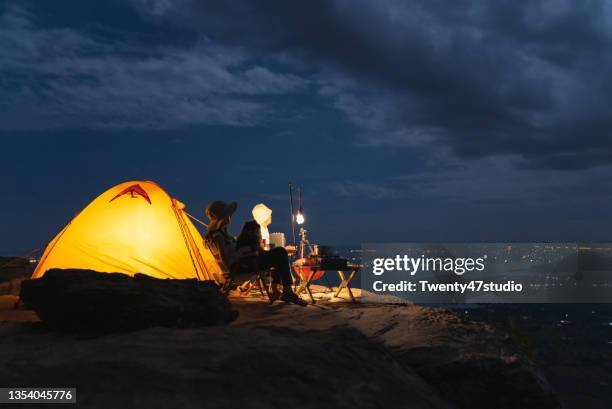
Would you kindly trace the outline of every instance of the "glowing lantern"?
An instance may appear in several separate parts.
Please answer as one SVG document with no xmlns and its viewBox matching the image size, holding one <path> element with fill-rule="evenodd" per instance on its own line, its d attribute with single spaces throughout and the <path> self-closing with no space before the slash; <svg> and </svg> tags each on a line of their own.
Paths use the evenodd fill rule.
<svg viewBox="0 0 612 409">
<path fill-rule="evenodd" d="M 300 225 L 304 224 L 305 220 L 305 218 L 302 212 L 298 212 L 296 215 L 296 222 L 299 226 Z"/>
<path fill-rule="evenodd" d="M 272 221 L 272 210 L 262 203 L 255 205 L 252 210 L 252 214 L 256 222 L 260 225 L 260 229 L 264 248 L 267 248 L 269 245 L 269 232 L 268 227 Z"/>
</svg>

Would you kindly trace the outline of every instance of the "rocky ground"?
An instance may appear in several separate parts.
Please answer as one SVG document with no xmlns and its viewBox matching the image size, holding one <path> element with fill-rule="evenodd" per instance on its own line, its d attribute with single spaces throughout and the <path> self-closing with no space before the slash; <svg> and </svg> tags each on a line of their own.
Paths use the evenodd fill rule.
<svg viewBox="0 0 612 409">
<path fill-rule="evenodd" d="M 322 300 L 314 306 L 273 305 L 254 299 L 232 299 L 239 318 L 229 325 L 185 329 L 155 328 L 111 334 L 62 334 L 47 329 L 31 311 L 13 310 L 15 296 L 1 296 L 0 302 L 0 378 L 6 386 L 77 386 L 79 407 L 97 408 L 122 407 L 169 408 L 216 407 L 367 408 L 398 407 L 424 408 L 560 408 L 556 394 L 512 337 L 490 325 L 468 319 L 462 314 L 439 308 L 386 304 L 355 304 Z"/>
<path fill-rule="evenodd" d="M 32 275 L 34 265 L 26 259 L 17 257 L 0 257 L 0 295 L 19 295 L 20 287 L 21 282 Z"/>
</svg>

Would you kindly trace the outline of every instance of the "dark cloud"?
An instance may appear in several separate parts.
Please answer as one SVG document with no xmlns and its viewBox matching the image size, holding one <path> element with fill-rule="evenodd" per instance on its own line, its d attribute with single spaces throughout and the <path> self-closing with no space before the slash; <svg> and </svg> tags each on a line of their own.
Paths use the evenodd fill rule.
<svg viewBox="0 0 612 409">
<path fill-rule="evenodd" d="M 373 182 L 355 181 L 347 180 L 349 181 L 336 182 L 331 185 L 330 188 L 332 192 L 341 197 L 354 198 L 366 197 L 370 199 L 379 200 L 392 200 L 396 198 L 400 192 L 379 182 Z"/>
<path fill-rule="evenodd" d="M 215 124 L 241 126 L 256 124 L 278 114 L 262 97 L 295 93 L 306 85 L 307 81 L 290 73 L 276 71 L 253 62 L 253 58 L 250 54 L 218 45 L 204 39 L 184 47 L 175 47 L 152 44 L 133 43 L 128 40 L 101 38 L 85 30 L 78 30 L 70 27 L 48 28 L 37 26 L 35 17 L 27 10 L 13 5 L 0 14 L 0 92 L 0 130 L 47 130 L 73 128 L 104 128 L 169 129 L 201 124 Z"/>
<path fill-rule="evenodd" d="M 327 98 L 357 126 L 359 143 L 420 148 L 469 159 L 495 155 L 518 155 L 529 160 L 531 167 L 577 169 L 607 163 L 612 156 L 609 129 L 612 124 L 612 95 L 608 79 L 612 34 L 608 23 L 612 8 L 607 2 L 529 1 L 465 1 L 447 2 L 422 0 L 377 2 L 354 0 L 291 2 L 279 0 L 259 1 L 131 0 L 132 9 L 145 23 L 176 36 L 180 33 L 195 33 L 196 42 L 180 47 L 140 46 L 136 54 L 130 42 L 109 43 L 72 28 L 39 29 L 24 11 L 14 8 L 4 12 L 0 39 L 3 50 L 5 128 L 33 122 L 22 113 L 32 103 L 35 112 L 47 112 L 36 121 L 41 127 L 76 122 L 82 117 L 91 126 L 169 128 L 200 124 L 249 125 L 269 120 L 269 114 L 284 107 L 284 102 L 271 105 L 268 96 L 294 92 L 313 80 L 321 97 Z M 20 83 L 27 76 L 35 86 Z M 292 74 L 277 68 L 291 66 Z"/>
<path fill-rule="evenodd" d="M 612 65 L 610 58 L 612 32 L 608 23 L 612 8 L 605 2 L 532 1 L 528 2 L 420 1 L 319 1 L 305 2 L 266 1 L 257 3 L 212 1 L 135 0 L 134 4 L 143 16 L 157 21 L 190 27 L 221 43 L 247 49 L 278 58 L 292 58 L 318 72 L 326 96 L 333 98 L 337 107 L 361 128 L 363 137 L 370 143 L 405 146 L 426 145 L 466 158 L 511 154 L 524 156 L 535 167 L 570 169 L 589 167 L 608 161 L 611 148 L 609 129 L 612 124 L 612 95 L 607 77 Z"/>
</svg>

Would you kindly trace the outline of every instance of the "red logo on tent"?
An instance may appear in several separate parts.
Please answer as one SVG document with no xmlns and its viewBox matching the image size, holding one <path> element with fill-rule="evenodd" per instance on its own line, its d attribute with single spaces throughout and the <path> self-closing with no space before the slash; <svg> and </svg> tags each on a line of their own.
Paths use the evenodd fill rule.
<svg viewBox="0 0 612 409">
<path fill-rule="evenodd" d="M 130 194 L 132 198 L 135 198 L 137 194 L 138 195 L 142 196 L 149 204 L 151 204 L 151 200 L 146 192 L 139 184 L 135 184 L 125 189 L 114 197 L 114 198 L 110 200 L 110 202 L 114 201 L 116 199 L 121 196 L 126 194 Z"/>
</svg>

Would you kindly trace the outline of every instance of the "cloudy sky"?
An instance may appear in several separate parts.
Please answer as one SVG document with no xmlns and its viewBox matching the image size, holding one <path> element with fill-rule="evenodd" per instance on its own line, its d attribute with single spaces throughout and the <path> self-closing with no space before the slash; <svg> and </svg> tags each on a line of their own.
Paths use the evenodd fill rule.
<svg viewBox="0 0 612 409">
<path fill-rule="evenodd" d="M 0 253 L 24 251 L 44 244 L 70 217 L 106 188 L 129 179 L 154 179 L 200 216 L 207 202 L 216 199 L 239 201 L 236 231 L 255 203 L 266 202 L 275 212 L 274 230 L 288 231 L 287 181 L 303 186 L 309 229 L 314 241 L 333 244 L 384 241 L 610 241 L 612 237 L 612 80 L 612 3 L 604 1 L 433 1 L 312 0 L 307 2 L 267 1 L 139 0 L 67 1 L 0 1 L 0 211 L 1 217 Z"/>
</svg>

